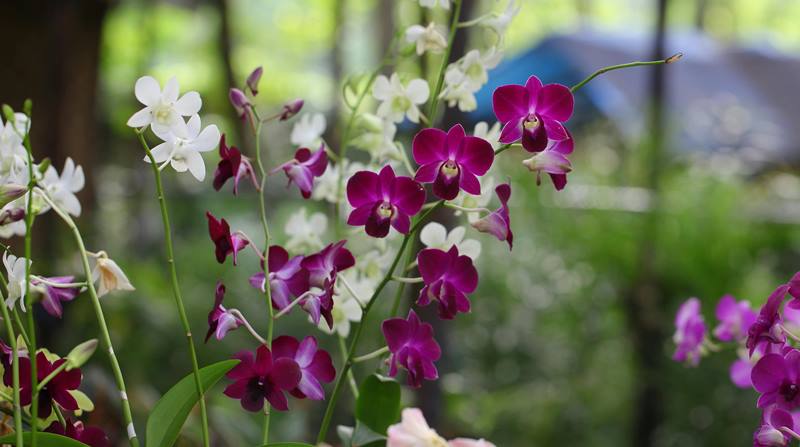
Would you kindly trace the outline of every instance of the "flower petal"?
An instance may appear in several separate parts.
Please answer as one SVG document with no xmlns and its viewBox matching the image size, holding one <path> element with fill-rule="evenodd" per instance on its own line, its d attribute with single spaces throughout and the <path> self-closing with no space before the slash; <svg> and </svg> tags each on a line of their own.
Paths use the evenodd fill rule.
<svg viewBox="0 0 800 447">
<path fill-rule="evenodd" d="M 143 104 L 147 106 L 155 105 L 159 100 L 161 96 L 161 89 L 157 80 L 150 76 L 143 76 L 136 81 L 134 91 L 136 98 Z"/>
<path fill-rule="evenodd" d="M 505 85 L 496 89 L 493 94 L 493 106 L 494 112 L 499 122 L 507 123 L 525 117 L 528 112 L 528 92 L 524 86 L 518 85 Z"/>
</svg>

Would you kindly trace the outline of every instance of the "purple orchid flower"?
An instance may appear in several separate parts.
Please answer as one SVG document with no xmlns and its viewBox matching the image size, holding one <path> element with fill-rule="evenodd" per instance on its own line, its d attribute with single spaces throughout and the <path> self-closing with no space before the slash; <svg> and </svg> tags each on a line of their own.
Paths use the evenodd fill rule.
<svg viewBox="0 0 800 447">
<path fill-rule="evenodd" d="M 219 263 L 224 263 L 228 255 L 232 254 L 233 260 L 233 264 L 237 265 L 237 253 L 248 245 L 249 241 L 235 234 L 231 234 L 229 225 L 224 218 L 218 219 L 209 212 L 205 212 L 208 222 L 209 235 L 215 246 L 215 252 L 216 258 Z"/>
<path fill-rule="evenodd" d="M 86 426 L 80 421 L 73 421 L 68 417 L 65 419 L 66 425 L 62 425 L 59 421 L 52 422 L 44 431 L 49 433 L 53 433 L 73 439 L 91 447 L 106 447 L 110 446 L 110 442 L 107 436 L 103 430 L 94 426 Z"/>
<path fill-rule="evenodd" d="M 310 293 L 300 303 L 301 307 L 310 314 L 315 325 L 319 323 L 320 317 L 324 317 L 329 328 L 333 328 L 333 319 L 332 315 L 334 286 L 338 273 L 355 265 L 355 259 L 350 251 L 344 247 L 346 240 L 342 240 L 334 244 L 330 244 L 317 253 L 307 256 L 302 262 L 302 266 L 308 273 L 308 281 L 309 287 L 317 289 L 315 293 Z"/>
<path fill-rule="evenodd" d="M 248 89 L 249 89 L 253 96 L 257 96 L 258 92 L 258 85 L 262 76 L 263 72 L 263 66 L 259 66 L 253 70 L 248 76 L 246 80 L 246 85 Z"/>
<path fill-rule="evenodd" d="M 705 339 L 706 329 L 705 323 L 700 311 L 700 301 L 696 298 L 690 298 L 681 305 L 676 315 L 675 321 L 676 331 L 673 337 L 676 346 L 676 350 L 672 357 L 674 361 L 687 362 L 694 367 L 699 363 L 702 352 L 702 346 Z"/>
<path fill-rule="evenodd" d="M 310 198 L 313 190 L 314 182 L 314 178 L 322 176 L 327 167 L 328 159 L 323 144 L 317 151 L 312 153 L 308 148 L 301 148 L 297 150 L 293 159 L 273 169 L 269 174 L 274 174 L 280 170 L 284 171 L 288 179 L 287 188 L 294 182 L 298 187 L 304 199 Z"/>
<path fill-rule="evenodd" d="M 459 255 L 458 249 L 455 244 L 446 252 L 442 250 L 433 248 L 425 249 L 420 251 L 417 258 L 420 273 L 425 285 L 420 292 L 417 304 L 423 306 L 428 305 L 433 298 L 439 302 L 438 313 L 441 319 L 453 319 L 458 312 L 470 312 L 470 303 L 466 295 L 473 292 L 477 288 L 478 280 L 478 273 L 469 256 Z"/>
<path fill-rule="evenodd" d="M 510 251 L 513 247 L 513 234 L 511 230 L 508 202 L 510 200 L 511 190 L 510 184 L 507 183 L 496 186 L 495 191 L 502 205 L 495 211 L 471 224 L 476 230 L 494 235 L 499 241 L 507 241 Z"/>
<path fill-rule="evenodd" d="M 390 225 L 400 233 L 407 234 L 410 229 L 410 217 L 418 213 L 425 201 L 425 190 L 420 184 L 409 177 L 403 176 L 397 177 L 390 165 L 386 165 L 378 174 L 368 171 L 360 171 L 356 173 L 347 181 L 347 197 L 350 204 L 354 209 L 349 215 L 347 224 L 355 226 L 364 225 L 368 235 L 378 238 L 384 237 L 388 234 Z"/>
<path fill-rule="evenodd" d="M 792 436 L 782 430 L 786 428 L 793 431 L 795 426 L 794 419 L 791 413 L 772 405 L 764 410 L 760 427 L 754 434 L 753 443 L 754 447 L 783 447 L 788 445 L 792 439 Z"/>
<path fill-rule="evenodd" d="M 284 392 L 294 389 L 299 383 L 301 379 L 301 370 L 295 360 L 286 357 L 273 359 L 271 351 L 266 346 L 262 345 L 257 348 L 255 358 L 250 351 L 242 351 L 233 356 L 241 362 L 228 372 L 226 376 L 235 381 L 224 389 L 224 394 L 234 399 L 239 399 L 243 408 L 248 411 L 257 412 L 263 408 L 265 398 L 275 409 L 282 411 L 288 411 L 288 402 Z"/>
<path fill-rule="evenodd" d="M 782 328 L 782 318 L 779 311 L 784 298 L 790 287 L 787 283 L 776 288 L 767 300 L 760 310 L 755 322 L 750 325 L 746 344 L 751 356 L 758 347 L 770 344 L 776 344 L 783 345 L 786 340 L 786 335 Z"/>
<path fill-rule="evenodd" d="M 521 162 L 532 172 L 536 172 L 537 176 L 537 185 L 541 185 L 541 173 L 543 172 L 549 175 L 553 184 L 557 190 L 562 190 L 565 186 L 567 182 L 567 174 L 572 171 L 571 163 L 567 156 L 573 152 L 574 146 L 574 141 L 569 131 L 564 128 L 568 138 L 561 140 L 548 140 L 546 147 L 541 151 L 537 152 L 531 157 Z"/>
<path fill-rule="evenodd" d="M 239 182 L 242 178 L 249 177 L 257 191 L 260 188 L 256 180 L 256 175 L 249 158 L 243 156 L 237 147 L 233 146 L 227 147 L 224 133 L 220 139 L 219 152 L 221 159 L 215 171 L 214 175 L 213 186 L 215 190 L 219 191 L 229 178 L 233 178 L 233 191 L 234 195 L 238 195 L 238 188 Z"/>
<path fill-rule="evenodd" d="M 572 116 L 574 104 L 574 98 L 568 87 L 558 84 L 542 85 L 541 81 L 535 76 L 531 76 L 524 85 L 505 85 L 497 88 L 493 94 L 493 107 L 498 120 L 504 124 L 499 141 L 506 144 L 513 143 L 521 139 L 523 147 L 530 152 L 538 152 L 544 150 L 550 140 L 561 141 L 570 137 L 563 124 Z"/>
<path fill-rule="evenodd" d="M 301 399 L 307 397 L 313 400 L 324 400 L 325 394 L 321 383 L 330 383 L 335 377 L 336 372 L 330 356 L 326 351 L 319 349 L 315 337 L 307 336 L 300 342 L 295 338 L 287 336 L 280 336 L 274 340 L 272 346 L 274 359 L 287 358 L 294 360 L 300 368 L 301 378 L 296 388 L 289 392 L 294 396 Z"/>
<path fill-rule="evenodd" d="M 715 312 L 717 318 L 720 322 L 713 332 L 716 338 L 723 341 L 743 340 L 747 338 L 748 331 L 750 327 L 756 320 L 756 313 L 752 310 L 748 301 L 737 301 L 732 295 L 725 295 L 720 300 L 717 305 Z"/>
<path fill-rule="evenodd" d="M 407 318 L 394 318 L 385 320 L 382 324 L 382 330 L 391 354 L 389 361 L 390 367 L 388 376 L 395 377 L 398 373 L 398 364 L 408 370 L 408 382 L 410 386 L 420 387 L 423 379 L 434 380 L 438 378 L 438 372 L 434 363 L 442 356 L 440 347 L 433 337 L 433 329 L 430 324 L 422 322 L 414 311 L 410 310 Z"/>
<path fill-rule="evenodd" d="M 770 353 L 763 356 L 753 368 L 751 378 L 753 386 L 761 395 L 756 404 L 760 409 L 776 403 L 779 408 L 791 410 L 800 406 L 800 351 L 789 348 L 785 354 Z"/>
<path fill-rule="evenodd" d="M 226 289 L 222 282 L 218 282 L 216 286 L 215 295 L 215 301 L 214 306 L 208 315 L 208 324 L 209 328 L 204 341 L 207 343 L 213 333 L 217 340 L 222 340 L 228 332 L 237 328 L 244 323 L 241 319 L 227 310 L 222 304 Z"/>
<path fill-rule="evenodd" d="M 290 305 L 292 297 L 298 297 L 308 290 L 308 272 L 301 267 L 303 256 L 299 255 L 290 259 L 287 251 L 282 246 L 274 245 L 269 247 L 268 260 L 270 289 L 273 309 L 281 310 Z M 265 276 L 263 270 L 251 276 L 249 280 L 252 286 L 265 292 Z"/>
<path fill-rule="evenodd" d="M 423 183 L 433 183 L 433 192 L 437 197 L 447 200 L 453 200 L 458 194 L 460 188 L 471 195 L 481 195 L 480 183 L 478 177 L 484 175 L 492 165 L 494 158 L 494 151 L 490 143 L 481 138 L 473 136 L 466 136 L 464 128 L 460 124 L 456 124 L 446 133 L 440 129 L 432 128 L 422 129 L 414 138 L 412 144 L 413 155 L 416 162 L 421 165 L 413 178 L 417 181 Z"/>
<path fill-rule="evenodd" d="M 237 88 L 230 88 L 229 93 L 229 100 L 232 105 L 236 111 L 237 114 L 242 121 L 245 121 L 249 110 L 252 105 L 248 99 L 244 92 Z"/>
<path fill-rule="evenodd" d="M 54 402 L 66 411 L 74 411 L 79 409 L 78 403 L 69 391 L 78 389 L 82 379 L 82 374 L 79 368 L 74 368 L 68 371 L 64 369 L 54 376 L 39 392 L 38 417 L 45 419 L 52 414 L 52 403 Z M 31 360 L 27 357 L 19 357 L 20 403 L 23 407 L 32 403 Z M 50 362 L 42 351 L 36 354 L 38 383 L 40 382 L 64 363 L 66 359 L 59 359 L 54 362 Z M 6 386 L 12 386 L 11 374 L 4 374 L 4 382 Z"/>
<path fill-rule="evenodd" d="M 46 312 L 55 317 L 61 318 L 63 311 L 62 302 L 68 302 L 74 300 L 80 292 L 80 288 L 76 287 L 58 287 L 33 279 L 31 281 L 33 286 L 41 287 L 42 291 L 42 298 L 41 303 Z M 60 276 L 56 277 L 43 278 L 46 282 L 61 284 L 67 284 L 73 282 L 74 276 Z"/>
<path fill-rule="evenodd" d="M 302 108 L 304 104 L 304 99 L 296 99 L 291 101 L 284 104 L 279 119 L 281 121 L 285 121 L 296 115 Z"/>
</svg>

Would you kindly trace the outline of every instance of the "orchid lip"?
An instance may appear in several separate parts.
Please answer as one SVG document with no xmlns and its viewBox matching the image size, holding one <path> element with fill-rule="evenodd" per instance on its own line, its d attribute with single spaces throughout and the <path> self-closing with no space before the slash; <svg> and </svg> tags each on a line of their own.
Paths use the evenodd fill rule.
<svg viewBox="0 0 800 447">
<path fill-rule="evenodd" d="M 381 217 L 385 219 L 393 217 L 394 212 L 394 208 L 389 202 L 384 202 L 376 209 L 376 213 Z"/>
<path fill-rule="evenodd" d="M 443 164 L 440 169 L 440 172 L 449 179 L 456 177 L 459 173 L 459 167 L 457 163 L 452 160 L 449 160 Z"/>
<path fill-rule="evenodd" d="M 529 114 L 527 118 L 525 120 L 523 125 L 525 129 L 532 130 L 538 127 L 540 123 L 540 121 L 536 115 L 534 114 Z"/>
</svg>

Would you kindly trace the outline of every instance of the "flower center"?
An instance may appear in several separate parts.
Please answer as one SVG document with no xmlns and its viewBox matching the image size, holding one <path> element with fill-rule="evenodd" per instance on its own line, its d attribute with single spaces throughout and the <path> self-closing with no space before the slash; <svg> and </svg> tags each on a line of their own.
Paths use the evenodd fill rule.
<svg viewBox="0 0 800 447">
<path fill-rule="evenodd" d="M 387 218 L 391 218 L 394 213 L 394 212 L 393 208 L 391 204 L 387 202 L 383 202 L 377 209 L 377 214 L 381 217 L 386 219 Z"/>
<path fill-rule="evenodd" d="M 781 386 L 779 392 L 787 402 L 791 402 L 797 395 L 800 390 L 796 384 L 792 383 L 784 382 Z"/>
<path fill-rule="evenodd" d="M 169 124 L 169 121 L 171 109 L 168 105 L 160 105 L 153 113 L 154 118 L 161 124 Z"/>
<path fill-rule="evenodd" d="M 479 63 L 473 63 L 467 68 L 466 72 L 467 76 L 473 79 L 481 79 L 484 74 L 483 66 Z"/>
<path fill-rule="evenodd" d="M 404 111 L 410 108 L 411 104 L 410 100 L 406 97 L 401 95 L 402 96 L 397 96 L 393 99 L 392 104 L 393 110 Z"/>
<path fill-rule="evenodd" d="M 443 164 L 440 169 L 440 172 L 449 179 L 450 179 L 458 175 L 459 171 L 459 167 L 457 163 L 453 160 L 449 160 Z"/>
<path fill-rule="evenodd" d="M 529 114 L 525 121 L 523 125 L 526 129 L 531 130 L 535 129 L 539 126 L 540 122 L 538 118 L 535 114 Z"/>
</svg>

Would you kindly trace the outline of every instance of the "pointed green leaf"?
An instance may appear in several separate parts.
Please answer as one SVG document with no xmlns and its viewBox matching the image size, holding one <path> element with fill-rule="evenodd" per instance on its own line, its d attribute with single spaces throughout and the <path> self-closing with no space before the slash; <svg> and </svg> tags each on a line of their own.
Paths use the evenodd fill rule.
<svg viewBox="0 0 800 447">
<path fill-rule="evenodd" d="M 374 374 L 364 380 L 359 389 L 359 397 L 356 403 L 356 418 L 373 431 L 379 434 L 386 434 L 388 426 L 398 421 L 400 417 L 401 391 L 400 386 L 396 381 Z"/>
<path fill-rule="evenodd" d="M 373 447 L 385 445 L 387 440 L 386 436 L 380 434 L 375 432 L 362 423 L 361 422 L 357 422 L 351 441 L 351 447 Z"/>
<path fill-rule="evenodd" d="M 36 442 L 38 447 L 89 447 L 85 444 L 67 437 L 55 434 L 43 432 L 38 432 L 36 436 Z M 16 434 L 11 434 L 1 437 L 0 438 L 0 445 L 15 445 L 16 441 Z M 31 432 L 23 432 L 23 438 L 24 446 L 29 446 L 31 439 Z"/>
<path fill-rule="evenodd" d="M 190 374 L 181 380 L 162 396 L 153 409 L 148 419 L 146 427 L 146 440 L 145 445 L 149 447 L 171 447 L 177 439 L 181 429 L 193 407 L 199 401 L 194 380 L 194 374 Z M 199 372 L 203 388 L 206 392 L 229 371 L 238 364 L 240 360 L 226 360 L 201 368 Z"/>
</svg>

